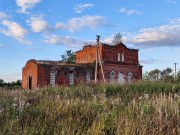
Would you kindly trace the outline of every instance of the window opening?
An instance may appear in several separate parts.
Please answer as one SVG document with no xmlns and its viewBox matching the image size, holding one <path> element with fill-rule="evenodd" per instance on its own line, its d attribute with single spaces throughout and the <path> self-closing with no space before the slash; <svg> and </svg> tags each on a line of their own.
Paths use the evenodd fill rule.
<svg viewBox="0 0 180 135">
<path fill-rule="evenodd" d="M 110 82 L 115 82 L 115 77 L 116 75 L 114 71 L 111 71 L 110 76 Z"/>
</svg>

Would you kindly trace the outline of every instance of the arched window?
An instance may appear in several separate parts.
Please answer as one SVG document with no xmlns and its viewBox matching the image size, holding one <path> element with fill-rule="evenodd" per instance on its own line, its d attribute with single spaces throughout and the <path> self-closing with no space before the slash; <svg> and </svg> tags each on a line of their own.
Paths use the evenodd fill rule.
<svg viewBox="0 0 180 135">
<path fill-rule="evenodd" d="M 110 82 L 115 82 L 115 78 L 116 74 L 114 71 L 111 71 L 110 76 Z"/>
<path fill-rule="evenodd" d="M 50 84 L 51 86 L 55 86 L 56 78 L 56 71 L 53 67 L 50 72 Z"/>
<path fill-rule="evenodd" d="M 87 83 L 90 83 L 91 79 L 91 72 L 89 71 L 86 72 L 86 77 L 85 78 Z"/>
<path fill-rule="evenodd" d="M 122 54 L 122 62 L 124 62 L 124 51 Z"/>
<path fill-rule="evenodd" d="M 118 61 L 121 61 L 121 53 L 118 53 Z"/>
<path fill-rule="evenodd" d="M 69 85 L 73 85 L 75 80 L 75 72 L 74 71 L 70 71 L 69 74 Z"/>
<path fill-rule="evenodd" d="M 130 83 L 131 83 L 132 79 L 132 73 L 130 71 L 127 76 L 127 82 Z"/>
</svg>

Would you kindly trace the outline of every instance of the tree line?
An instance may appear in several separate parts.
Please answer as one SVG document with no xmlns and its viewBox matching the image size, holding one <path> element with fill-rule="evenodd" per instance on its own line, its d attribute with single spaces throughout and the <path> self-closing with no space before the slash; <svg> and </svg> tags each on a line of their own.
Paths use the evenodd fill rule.
<svg viewBox="0 0 180 135">
<path fill-rule="evenodd" d="M 20 80 L 10 82 L 6 82 L 2 79 L 0 79 L 0 87 L 4 87 L 13 88 L 20 88 L 21 86 L 22 81 Z"/>
<path fill-rule="evenodd" d="M 169 82 L 180 81 L 180 69 L 175 76 L 175 74 L 174 74 L 172 69 L 168 67 L 167 68 L 162 70 L 158 69 L 154 69 L 148 72 L 147 70 L 144 74 L 143 72 L 143 80 L 156 81 L 162 81 Z"/>
</svg>

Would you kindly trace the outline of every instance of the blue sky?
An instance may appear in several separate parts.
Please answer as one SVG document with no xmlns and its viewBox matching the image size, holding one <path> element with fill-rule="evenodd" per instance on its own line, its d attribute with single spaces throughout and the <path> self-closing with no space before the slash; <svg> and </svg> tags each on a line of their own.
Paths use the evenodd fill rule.
<svg viewBox="0 0 180 135">
<path fill-rule="evenodd" d="M 26 64 L 27 60 L 31 59 L 44 60 L 60 60 L 62 55 L 66 50 L 71 49 L 74 51 L 81 49 L 84 43 L 95 41 L 97 33 L 101 36 L 101 42 L 111 43 L 114 33 L 121 32 L 123 36 L 123 40 L 127 47 L 139 49 L 139 59 L 142 66 L 143 64 L 143 72 L 157 68 L 162 69 L 169 67 L 174 69 L 173 63 L 180 63 L 179 55 L 180 57 L 180 9 L 179 11 L 180 4 L 180 0 L 113 0 L 109 1 L 95 0 L 1 0 L 0 3 L 0 78 L 7 82 L 11 81 L 15 81 L 21 78 L 22 67 Z"/>
</svg>

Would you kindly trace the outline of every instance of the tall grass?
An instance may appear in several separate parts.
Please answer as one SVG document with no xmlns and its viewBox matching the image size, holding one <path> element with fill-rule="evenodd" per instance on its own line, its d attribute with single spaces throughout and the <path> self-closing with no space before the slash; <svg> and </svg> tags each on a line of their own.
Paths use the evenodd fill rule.
<svg viewBox="0 0 180 135">
<path fill-rule="evenodd" d="M 180 134 L 180 96 L 179 98 L 180 90 L 180 84 L 143 82 L 129 85 L 101 85 L 83 85 L 68 87 L 58 87 L 52 88 L 50 87 L 37 90 L 0 90 L 0 133 L 3 134 L 45 134 L 49 135 L 54 134 L 73 134 L 87 134 L 92 135 L 97 134 L 120 134 L 143 134 L 147 135 L 160 134 Z"/>
</svg>

